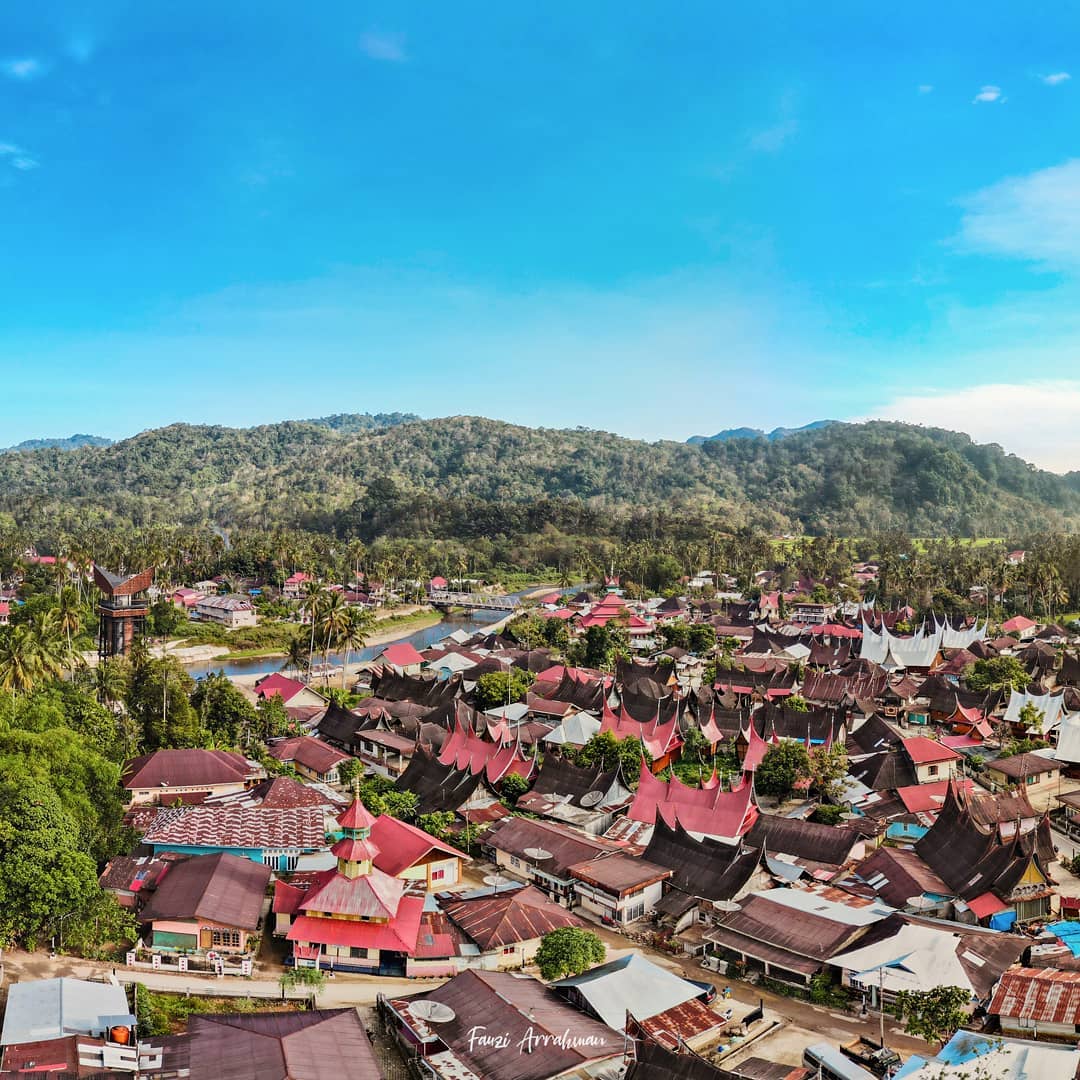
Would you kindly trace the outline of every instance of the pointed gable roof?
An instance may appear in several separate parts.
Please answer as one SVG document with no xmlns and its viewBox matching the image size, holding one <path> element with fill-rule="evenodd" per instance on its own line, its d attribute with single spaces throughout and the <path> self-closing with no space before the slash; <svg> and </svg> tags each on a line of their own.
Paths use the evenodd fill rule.
<svg viewBox="0 0 1080 1080">
<path fill-rule="evenodd" d="M 630 819 L 653 825 L 660 818 L 673 829 L 678 823 L 688 832 L 734 841 L 748 831 L 759 816 L 751 785 L 744 784 L 732 791 L 724 791 L 718 786 L 692 788 L 674 777 L 667 781 L 655 777 L 643 761 L 640 771 L 638 788 L 629 811 Z"/>
</svg>

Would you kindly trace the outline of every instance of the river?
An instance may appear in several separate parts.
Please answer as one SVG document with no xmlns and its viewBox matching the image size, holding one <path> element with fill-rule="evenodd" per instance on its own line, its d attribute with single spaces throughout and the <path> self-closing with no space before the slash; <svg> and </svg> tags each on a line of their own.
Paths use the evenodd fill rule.
<svg viewBox="0 0 1080 1080">
<path fill-rule="evenodd" d="M 394 639 L 394 643 L 409 642 L 420 652 L 460 628 L 470 634 L 506 617 L 506 613 L 498 611 L 478 611 L 472 614 L 449 615 L 439 622 Z M 282 670 L 285 660 L 282 655 L 257 658 L 233 660 L 221 658 L 186 665 L 189 674 L 197 679 L 211 672 L 224 674 L 228 676 L 262 674 Z M 382 642 L 381 644 L 349 653 L 349 663 L 353 664 L 374 658 L 392 642 Z M 332 667 L 339 667 L 345 660 L 344 654 L 331 652 L 329 662 Z M 508 595 L 520 598 L 536 591 L 540 586 L 531 587 Z M 372 629 L 378 632 L 378 622 Z M 317 662 L 322 662 L 321 653 Z"/>
</svg>

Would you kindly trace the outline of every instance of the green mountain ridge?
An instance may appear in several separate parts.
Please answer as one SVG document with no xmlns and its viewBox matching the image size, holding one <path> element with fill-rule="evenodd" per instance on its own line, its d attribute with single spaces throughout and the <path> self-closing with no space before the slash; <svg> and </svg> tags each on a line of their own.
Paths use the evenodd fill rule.
<svg viewBox="0 0 1080 1080">
<path fill-rule="evenodd" d="M 346 416 L 271 424 L 245 429 L 174 424 L 105 446 L 62 451 L 50 448 L 0 456 L 0 510 L 22 524 L 69 521 L 270 527 L 299 526 L 349 536 L 486 537 L 549 530 L 595 535 L 647 517 L 651 533 L 690 522 L 695 533 L 752 527 L 774 531 L 858 535 L 895 528 L 917 535 L 1003 535 L 1080 526 L 1080 476 L 1042 472 L 994 444 L 977 445 L 965 434 L 891 422 L 835 423 L 775 439 L 739 438 L 692 443 L 639 441 L 600 431 L 530 428 L 469 415 L 424 420 L 398 417 L 388 426 Z"/>
<path fill-rule="evenodd" d="M 64 451 L 73 450 L 88 446 L 106 446 L 111 445 L 113 440 L 100 436 L 85 434 L 75 434 L 65 438 L 39 438 L 25 440 L 15 445 L 0 449 L 0 453 L 11 453 L 32 451 L 42 449 L 56 449 Z"/>
</svg>

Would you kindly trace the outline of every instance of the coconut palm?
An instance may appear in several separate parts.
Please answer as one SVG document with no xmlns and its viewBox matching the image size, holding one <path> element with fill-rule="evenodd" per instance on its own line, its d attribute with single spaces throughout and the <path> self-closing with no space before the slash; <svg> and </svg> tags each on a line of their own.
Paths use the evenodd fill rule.
<svg viewBox="0 0 1080 1080">
<path fill-rule="evenodd" d="M 302 635 L 296 634 L 289 642 L 286 655 L 285 670 L 294 670 L 299 679 L 302 671 L 308 667 L 310 660 L 310 654 Z"/>
<path fill-rule="evenodd" d="M 323 644 L 323 658 L 324 678 L 328 683 L 328 662 L 330 650 L 340 639 L 348 623 L 350 610 L 340 591 L 331 591 L 325 597 L 319 615 L 319 635 Z"/>
<path fill-rule="evenodd" d="M 349 607 L 344 625 L 337 642 L 340 648 L 344 649 L 344 660 L 342 668 L 342 689 L 345 689 L 348 664 L 350 652 L 362 650 L 366 644 L 366 635 L 373 621 L 373 617 L 370 611 L 356 607 Z"/>
<path fill-rule="evenodd" d="M 12 628 L 0 638 L 0 687 L 15 694 L 29 692 L 38 684 L 44 673 L 39 640 L 28 626 L 20 625 Z"/>
<path fill-rule="evenodd" d="M 130 667 L 127 661 L 119 657 L 110 657 L 101 661 L 94 669 L 94 682 L 99 701 L 110 707 L 121 701 L 126 695 L 129 683 Z"/>
<path fill-rule="evenodd" d="M 73 645 L 73 636 L 78 634 L 81 627 L 82 615 L 82 606 L 76 589 L 69 585 L 62 590 L 56 609 L 59 628 L 66 635 L 67 647 L 73 669 L 75 656 Z"/>
</svg>

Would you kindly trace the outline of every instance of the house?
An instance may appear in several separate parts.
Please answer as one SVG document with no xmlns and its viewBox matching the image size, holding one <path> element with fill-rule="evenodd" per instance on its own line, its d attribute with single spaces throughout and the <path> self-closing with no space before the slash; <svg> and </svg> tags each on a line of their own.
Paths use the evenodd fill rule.
<svg viewBox="0 0 1080 1080">
<path fill-rule="evenodd" d="M 754 800 L 752 785 L 745 783 L 732 791 L 724 791 L 716 777 L 695 788 L 685 784 L 673 776 L 667 781 L 657 778 L 643 762 L 640 770 L 638 787 L 628 815 L 633 820 L 653 826 L 660 817 L 670 827 L 680 825 L 688 831 L 732 843 L 749 831 L 758 817 L 758 809 Z"/>
<path fill-rule="evenodd" d="M 986 776 L 997 787 L 1007 789 L 1019 786 L 1030 788 L 1038 787 L 1049 788 L 1057 781 L 1064 765 L 1055 759 L 1036 752 L 1028 752 L 992 761 L 986 764 Z"/>
<path fill-rule="evenodd" d="M 311 707 L 316 708 L 325 708 L 328 704 L 327 699 L 310 687 L 300 681 L 288 678 L 279 672 L 275 672 L 255 681 L 254 691 L 258 699 L 267 700 L 275 696 L 280 697 L 283 705 L 289 708 Z"/>
<path fill-rule="evenodd" d="M 923 736 L 901 739 L 901 746 L 913 766 L 918 783 L 932 783 L 955 778 L 961 755 L 947 746 L 933 739 Z"/>
<path fill-rule="evenodd" d="M 571 867 L 620 850 L 618 845 L 554 823 L 521 817 L 508 817 L 494 823 L 482 836 L 483 849 L 501 869 L 513 876 L 536 885 L 553 899 L 572 907 L 575 901 L 577 880 L 571 872 Z"/>
<path fill-rule="evenodd" d="M 625 1037 L 567 1004 L 556 992 L 531 976 L 469 969 L 435 989 L 407 999 L 395 999 L 387 1003 L 400 1041 L 415 1055 L 423 1056 L 427 1073 L 438 1080 L 463 1080 L 475 1077 L 485 1080 L 550 1080 L 613 1072 L 623 1060 Z"/>
<path fill-rule="evenodd" d="M 136 1020 L 129 1006 L 125 989 L 116 983 L 93 982 L 65 977 L 14 983 L 9 987 L 0 1044 L 0 1074 L 27 1074 L 72 1077 L 103 1073 L 106 1069 L 117 1070 L 110 1075 L 135 1074 L 139 1064 L 139 1052 L 135 1042 Z"/>
<path fill-rule="evenodd" d="M 271 875 L 270 867 L 228 853 L 198 856 L 172 863 L 158 882 L 139 918 L 151 950 L 196 952 L 248 953 L 250 940 L 260 927 L 263 905 Z"/>
<path fill-rule="evenodd" d="M 940 986 L 956 986 L 968 991 L 972 1001 L 987 1001 L 1001 974 L 1018 961 L 1030 942 L 1022 936 L 955 924 L 951 928 L 937 921 L 895 914 L 872 926 L 854 948 L 833 956 L 828 965 L 839 970 L 841 984 L 865 995 L 873 1008 L 880 1007 L 879 994 L 890 1005 L 902 991 L 925 992 Z"/>
<path fill-rule="evenodd" d="M 707 930 L 703 936 L 717 953 L 780 981 L 807 986 L 833 956 L 851 948 L 873 924 L 892 914 L 892 909 L 873 902 L 840 903 L 806 890 L 779 888 L 751 894 L 742 900 L 738 910 L 721 913 L 714 927 Z"/>
<path fill-rule="evenodd" d="M 126 762 L 120 781 L 129 793 L 132 805 L 168 805 L 178 802 L 200 802 L 211 796 L 242 792 L 266 776 L 263 768 L 235 751 L 192 749 L 162 749 L 143 755 Z"/>
<path fill-rule="evenodd" d="M 387 646 L 372 659 L 371 666 L 380 665 L 389 667 L 401 674 L 410 675 L 419 675 L 425 660 L 410 642 L 398 642 Z"/>
<path fill-rule="evenodd" d="M 285 579 L 282 588 L 282 597 L 293 601 L 301 599 L 306 592 L 309 583 L 313 580 L 312 576 L 304 572 L 296 572 Z"/>
<path fill-rule="evenodd" d="M 663 883 L 672 876 L 673 870 L 625 853 L 619 853 L 577 863 L 569 868 L 570 875 L 576 882 L 574 889 L 576 898 L 583 909 L 611 924 L 620 925 L 632 922 L 652 912 L 663 893 Z"/>
<path fill-rule="evenodd" d="M 913 1054 L 894 1075 L 894 1080 L 965 1080 L 976 1075 L 988 1077 L 1008 1077 L 1021 1080 L 1073 1080 L 1080 1068 L 1080 1047 L 1019 1039 L 959 1029 L 932 1059 Z"/>
<path fill-rule="evenodd" d="M 1017 615 L 1004 622 L 1001 627 L 1002 633 L 1008 636 L 1017 638 L 1021 641 L 1027 641 L 1034 638 L 1038 630 L 1039 624 L 1024 615 Z"/>
<path fill-rule="evenodd" d="M 165 1055 L 179 1041 L 179 1054 L 188 1066 L 188 1072 L 174 1072 L 167 1075 L 189 1075 L 191 1080 L 218 1078 L 225 1080 L 279 1080 L 302 1076 L 306 1080 L 380 1080 L 383 1074 L 362 1021 L 354 1008 L 306 1011 L 239 1013 L 223 1015 L 192 1015 L 188 1020 L 186 1036 L 170 1036 L 165 1043 Z"/>
<path fill-rule="evenodd" d="M 10 603 L 6 600 L 0 600 L 0 626 L 5 626 L 9 625 L 10 617 Z"/>
<path fill-rule="evenodd" d="M 998 1021 L 1004 1034 L 1034 1038 L 1057 1037 L 1075 1042 L 1077 1032 L 1080 1027 L 1080 972 L 1021 967 L 1003 973 L 987 1010 L 989 1016 Z"/>
<path fill-rule="evenodd" d="M 1009 929 L 1015 923 L 1042 918 L 1050 913 L 1055 882 L 1047 869 L 1056 856 L 1048 816 L 1034 817 L 1025 824 L 1025 814 L 1032 814 L 1030 803 L 1021 795 L 974 795 L 953 781 L 932 828 L 915 843 L 915 853 L 949 887 L 959 919 L 987 923 L 993 929 Z"/>
<path fill-rule="evenodd" d="M 281 871 L 295 871 L 302 856 L 327 850 L 324 810 L 316 805 L 284 809 L 222 807 L 201 805 L 159 810 L 145 831 L 143 841 L 157 855 L 168 851 L 199 856 L 221 852 L 243 857 Z"/>
<path fill-rule="evenodd" d="M 621 782 L 619 769 L 605 771 L 601 768 L 589 769 L 574 765 L 566 759 L 549 752 L 544 758 L 530 791 L 520 796 L 516 805 L 517 809 L 575 826 L 592 835 L 601 835 L 610 827 L 617 812 L 625 808 L 632 801 L 633 795 Z"/>
<path fill-rule="evenodd" d="M 480 956 L 466 956 L 464 966 L 478 966 L 488 969 L 520 968 L 533 961 L 545 934 L 563 927 L 586 925 L 582 919 L 548 898 L 542 891 L 532 885 L 490 888 L 470 893 L 449 895 L 439 900 L 443 914 L 479 949 Z"/>
<path fill-rule="evenodd" d="M 579 975 L 563 979 L 550 984 L 553 990 L 587 1015 L 595 1017 L 616 1032 L 626 1031 L 628 1017 L 633 1021 L 645 1021 L 692 1002 L 702 1003 L 706 992 L 702 987 L 652 962 L 639 953 L 632 952 L 618 959 L 595 967 Z M 701 1037 L 718 1034 L 724 1023 L 720 1015 L 703 1007 L 703 1029 L 696 1032 L 700 1044 Z"/>
<path fill-rule="evenodd" d="M 274 742 L 266 749 L 269 755 L 284 764 L 292 764 L 298 775 L 310 780 L 332 785 L 340 783 L 338 768 L 342 762 L 350 760 L 350 755 L 313 736 L 299 736 Z"/>
<path fill-rule="evenodd" d="M 214 622 L 229 629 L 253 626 L 257 625 L 258 617 L 253 601 L 247 597 L 234 595 L 199 598 L 194 607 L 193 614 L 197 619 Z"/>
<path fill-rule="evenodd" d="M 99 877 L 99 884 L 102 889 L 112 894 L 120 906 L 129 909 L 135 909 L 145 898 L 146 893 L 156 886 L 159 879 L 169 867 L 171 859 L 144 855 L 135 857 L 119 855 L 109 861 Z"/>
<path fill-rule="evenodd" d="M 171 600 L 174 606 L 185 611 L 190 611 L 195 608 L 199 601 L 203 598 L 204 594 L 195 589 L 181 587 L 174 590 L 171 596 Z"/>
</svg>

